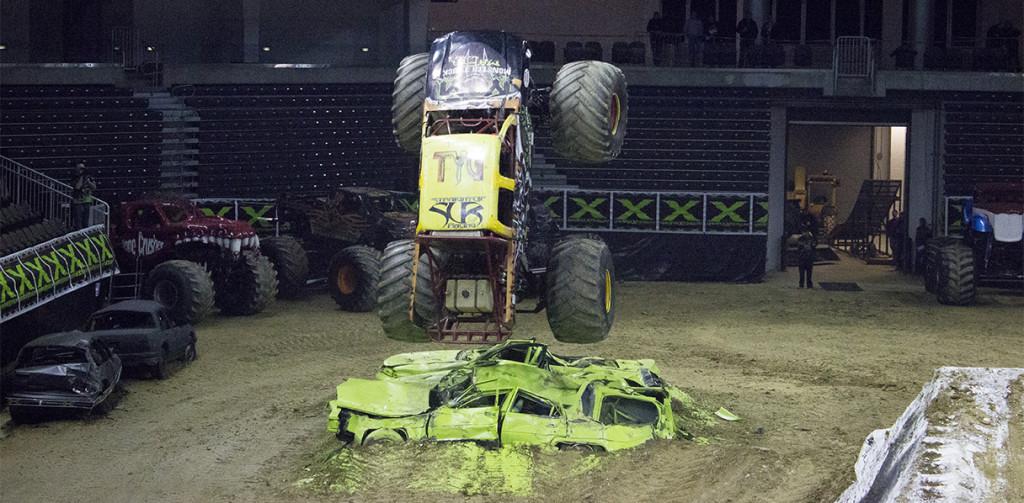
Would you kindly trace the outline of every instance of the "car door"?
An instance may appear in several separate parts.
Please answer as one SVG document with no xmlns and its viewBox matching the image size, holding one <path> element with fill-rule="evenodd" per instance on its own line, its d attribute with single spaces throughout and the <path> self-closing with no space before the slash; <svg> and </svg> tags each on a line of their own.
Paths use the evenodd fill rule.
<svg viewBox="0 0 1024 503">
<path fill-rule="evenodd" d="M 610 450 L 634 447 L 654 438 L 654 429 L 660 418 L 660 411 L 657 404 L 653 400 L 646 397 L 641 397 L 617 395 L 604 395 L 601 400 L 598 420 L 602 426 L 605 447 Z"/>
<path fill-rule="evenodd" d="M 567 433 L 567 425 L 564 415 L 558 406 L 544 399 L 518 389 L 506 400 L 502 409 L 501 440 L 504 444 L 553 445 L 558 441 L 564 439 Z"/>
<path fill-rule="evenodd" d="M 156 319 L 158 330 L 154 331 L 152 336 L 153 338 L 154 347 L 158 347 L 165 341 L 168 345 L 171 359 L 177 359 L 184 355 L 186 343 L 178 328 L 164 309 L 160 308 L 154 314 Z"/>
<path fill-rule="evenodd" d="M 498 440 L 499 407 L 506 394 L 491 392 L 470 395 L 452 406 L 444 405 L 432 412 L 428 421 L 427 430 L 428 437 L 438 440 L 465 440 L 494 441 Z"/>
</svg>

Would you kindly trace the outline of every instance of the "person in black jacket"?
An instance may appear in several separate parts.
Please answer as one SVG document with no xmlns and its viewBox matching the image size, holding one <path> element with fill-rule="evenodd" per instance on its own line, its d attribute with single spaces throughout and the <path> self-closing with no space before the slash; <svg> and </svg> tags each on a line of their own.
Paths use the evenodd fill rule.
<svg viewBox="0 0 1024 503">
<path fill-rule="evenodd" d="M 816 255 L 816 238 L 809 228 L 805 228 L 798 240 L 799 287 L 804 288 L 806 283 L 806 288 L 813 288 L 813 279 L 812 281 L 813 266 Z"/>
</svg>

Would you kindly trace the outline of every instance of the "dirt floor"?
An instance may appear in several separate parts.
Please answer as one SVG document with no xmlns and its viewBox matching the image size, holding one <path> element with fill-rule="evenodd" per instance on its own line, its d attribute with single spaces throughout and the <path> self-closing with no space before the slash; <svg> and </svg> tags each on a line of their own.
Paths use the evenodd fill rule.
<svg viewBox="0 0 1024 503">
<path fill-rule="evenodd" d="M 561 353 L 656 359 L 665 377 L 711 407 L 724 406 L 744 419 L 735 423 L 720 422 L 708 431 L 709 442 L 665 441 L 617 454 L 562 453 L 510 448 L 487 450 L 464 444 L 338 450 L 338 442 L 325 430 L 326 406 L 335 385 L 348 376 L 370 377 L 383 358 L 394 353 L 435 348 L 385 340 L 375 315 L 339 312 L 325 293 L 301 301 L 280 302 L 263 314 L 246 318 L 215 317 L 199 327 L 200 359 L 165 382 L 128 379 L 128 392 L 109 416 L 14 426 L 0 413 L 0 501 L 433 501 L 465 498 L 474 500 L 607 501 L 831 502 L 853 480 L 853 462 L 868 432 L 890 426 L 939 366 L 1024 366 L 1024 297 L 985 289 L 976 307 L 943 308 L 914 279 L 899 276 L 884 266 L 861 266 L 849 261 L 815 269 L 817 281 L 858 281 L 864 292 L 838 292 L 797 289 L 794 269 L 752 285 L 696 283 L 625 283 L 619 288 L 616 324 L 608 341 L 588 347 L 554 343 L 543 315 L 522 315 L 517 334 L 550 343 Z"/>
</svg>

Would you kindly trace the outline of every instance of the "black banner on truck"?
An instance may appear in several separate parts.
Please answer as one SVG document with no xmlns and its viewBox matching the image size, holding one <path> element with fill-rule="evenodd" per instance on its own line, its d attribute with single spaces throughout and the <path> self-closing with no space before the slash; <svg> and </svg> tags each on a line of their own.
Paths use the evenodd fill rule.
<svg viewBox="0 0 1024 503">
<path fill-rule="evenodd" d="M 114 256 L 104 226 L 99 225 L 80 230 L 4 257 L 0 261 L 0 320 L 7 320 L 59 296 L 111 276 L 117 272 Z"/>
</svg>

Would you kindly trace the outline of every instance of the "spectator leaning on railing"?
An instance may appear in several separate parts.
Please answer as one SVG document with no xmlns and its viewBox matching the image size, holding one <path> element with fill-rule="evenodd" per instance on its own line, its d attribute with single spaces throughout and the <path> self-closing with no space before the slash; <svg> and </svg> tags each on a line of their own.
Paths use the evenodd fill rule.
<svg viewBox="0 0 1024 503">
<path fill-rule="evenodd" d="M 688 50 L 689 64 L 692 68 L 701 65 L 705 34 L 704 29 L 704 23 L 700 16 L 692 13 L 685 23 L 685 34 Z"/>
<path fill-rule="evenodd" d="M 86 169 L 84 163 L 77 163 L 75 170 L 75 176 L 72 182 L 72 222 L 75 228 L 83 228 L 88 226 L 90 222 L 90 215 L 91 207 L 94 201 L 92 194 L 96 188 L 96 184 L 92 177 Z"/>
</svg>

